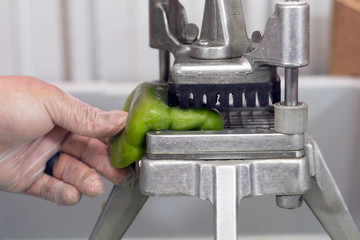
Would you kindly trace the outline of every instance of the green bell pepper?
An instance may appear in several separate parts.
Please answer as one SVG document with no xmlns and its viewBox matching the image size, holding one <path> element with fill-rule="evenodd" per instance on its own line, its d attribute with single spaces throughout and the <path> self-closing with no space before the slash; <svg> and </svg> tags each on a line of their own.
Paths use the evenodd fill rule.
<svg viewBox="0 0 360 240">
<path fill-rule="evenodd" d="M 167 94 L 166 87 L 147 82 L 141 84 L 131 93 L 127 99 L 123 110 L 129 112 L 125 128 L 122 132 L 111 138 L 109 144 L 110 160 L 112 165 L 116 168 L 123 168 L 140 159 L 145 152 L 146 144 L 146 134 L 148 131 L 167 130 L 222 130 L 224 126 L 224 119 L 217 111 L 208 109 L 182 109 L 178 107 L 169 107 L 167 104 Z"/>
</svg>

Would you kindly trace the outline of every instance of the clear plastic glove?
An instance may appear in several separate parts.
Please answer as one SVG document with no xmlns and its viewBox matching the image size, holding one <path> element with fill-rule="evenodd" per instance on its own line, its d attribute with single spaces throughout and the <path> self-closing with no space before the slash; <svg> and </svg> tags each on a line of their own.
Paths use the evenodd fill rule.
<svg viewBox="0 0 360 240">
<path fill-rule="evenodd" d="M 134 176 L 131 168 L 121 169 L 115 169 L 110 165 L 106 141 L 108 137 L 113 136 L 123 128 L 128 114 L 122 111 L 115 111 L 105 112 L 92 107 L 65 93 L 58 88 L 33 77 L 13 77 L 0 77 L 0 190 L 11 192 L 24 193 L 40 197 L 54 202 L 60 205 L 72 205 L 78 202 L 83 194 L 92 197 L 100 195 L 105 190 L 101 178 L 97 172 L 110 180 L 115 184 L 123 184 Z M 62 152 L 53 170 L 53 176 L 47 175 L 44 171 L 47 160 L 56 153 L 60 148 Z"/>
</svg>

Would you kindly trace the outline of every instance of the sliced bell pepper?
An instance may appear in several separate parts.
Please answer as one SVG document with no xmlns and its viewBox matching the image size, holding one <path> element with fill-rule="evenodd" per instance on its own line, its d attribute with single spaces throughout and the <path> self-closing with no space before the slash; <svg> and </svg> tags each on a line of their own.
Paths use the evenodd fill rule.
<svg viewBox="0 0 360 240">
<path fill-rule="evenodd" d="M 224 120 L 220 113 L 215 110 L 207 109 L 182 109 L 178 107 L 169 107 L 167 104 L 167 94 L 166 87 L 158 85 L 153 83 L 145 82 L 136 87 L 127 99 L 123 110 L 129 112 L 126 125 L 123 131 L 110 139 L 109 146 L 111 164 L 116 168 L 123 168 L 138 160 L 144 155 L 146 147 L 146 134 L 148 131 L 167 130 L 222 130 L 224 126 Z"/>
</svg>

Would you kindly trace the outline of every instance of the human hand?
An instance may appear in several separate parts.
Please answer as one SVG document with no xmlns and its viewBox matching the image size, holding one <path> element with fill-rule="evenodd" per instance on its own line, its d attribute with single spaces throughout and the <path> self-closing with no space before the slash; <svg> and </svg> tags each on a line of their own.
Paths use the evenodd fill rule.
<svg viewBox="0 0 360 240">
<path fill-rule="evenodd" d="M 0 190 L 11 192 L 24 193 L 40 197 L 54 202 L 61 205 L 72 205 L 78 202 L 83 194 L 92 197 L 100 195 L 104 190 L 103 182 L 97 172 L 117 184 L 121 184 L 133 177 L 133 171 L 129 168 L 116 170 L 110 165 L 106 141 L 108 137 L 113 136 L 123 128 L 128 114 L 122 111 L 115 111 L 105 112 L 92 107 L 65 93 L 58 88 L 35 78 L 11 76 L 13 77 L 0 77 Z M 48 159 L 56 153 L 60 148 L 62 152 L 53 170 L 53 177 L 44 173 L 45 165 Z"/>
</svg>

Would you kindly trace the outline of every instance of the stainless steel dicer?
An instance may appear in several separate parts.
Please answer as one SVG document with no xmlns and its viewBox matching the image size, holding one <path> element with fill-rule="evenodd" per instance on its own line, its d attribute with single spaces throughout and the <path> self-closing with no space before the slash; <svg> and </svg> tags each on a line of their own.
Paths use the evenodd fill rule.
<svg viewBox="0 0 360 240">
<path fill-rule="evenodd" d="M 160 50 L 160 80 L 168 82 L 169 106 L 179 105 L 183 108 L 217 108 L 223 115 L 226 122 L 224 131 L 197 131 L 177 132 L 171 131 L 149 132 L 147 136 L 147 154 L 137 163 L 138 179 L 132 186 L 125 188 L 115 186 L 90 238 L 100 240 L 121 238 L 148 196 L 193 196 L 212 202 L 215 215 L 215 240 L 237 240 L 237 210 L 243 198 L 261 195 L 275 195 L 277 205 L 282 208 L 290 209 L 299 208 L 304 200 L 332 239 L 337 240 L 360 240 L 360 233 L 325 162 L 315 141 L 306 133 L 308 105 L 298 101 L 298 68 L 306 66 L 309 62 L 309 5 L 301 1 L 290 1 L 280 2 L 276 5 L 274 13 L 268 20 L 264 34 L 256 30 L 249 39 L 245 26 L 241 0 L 206 0 L 204 16 L 200 36 L 197 26 L 187 22 L 185 10 L 177 0 L 149 0 L 150 16 L 150 46 Z M 280 96 L 280 79 L 277 73 L 279 67 L 285 69 L 285 92 L 283 102 Z M 174 64 L 170 66 L 169 53 L 174 55 Z"/>
</svg>

